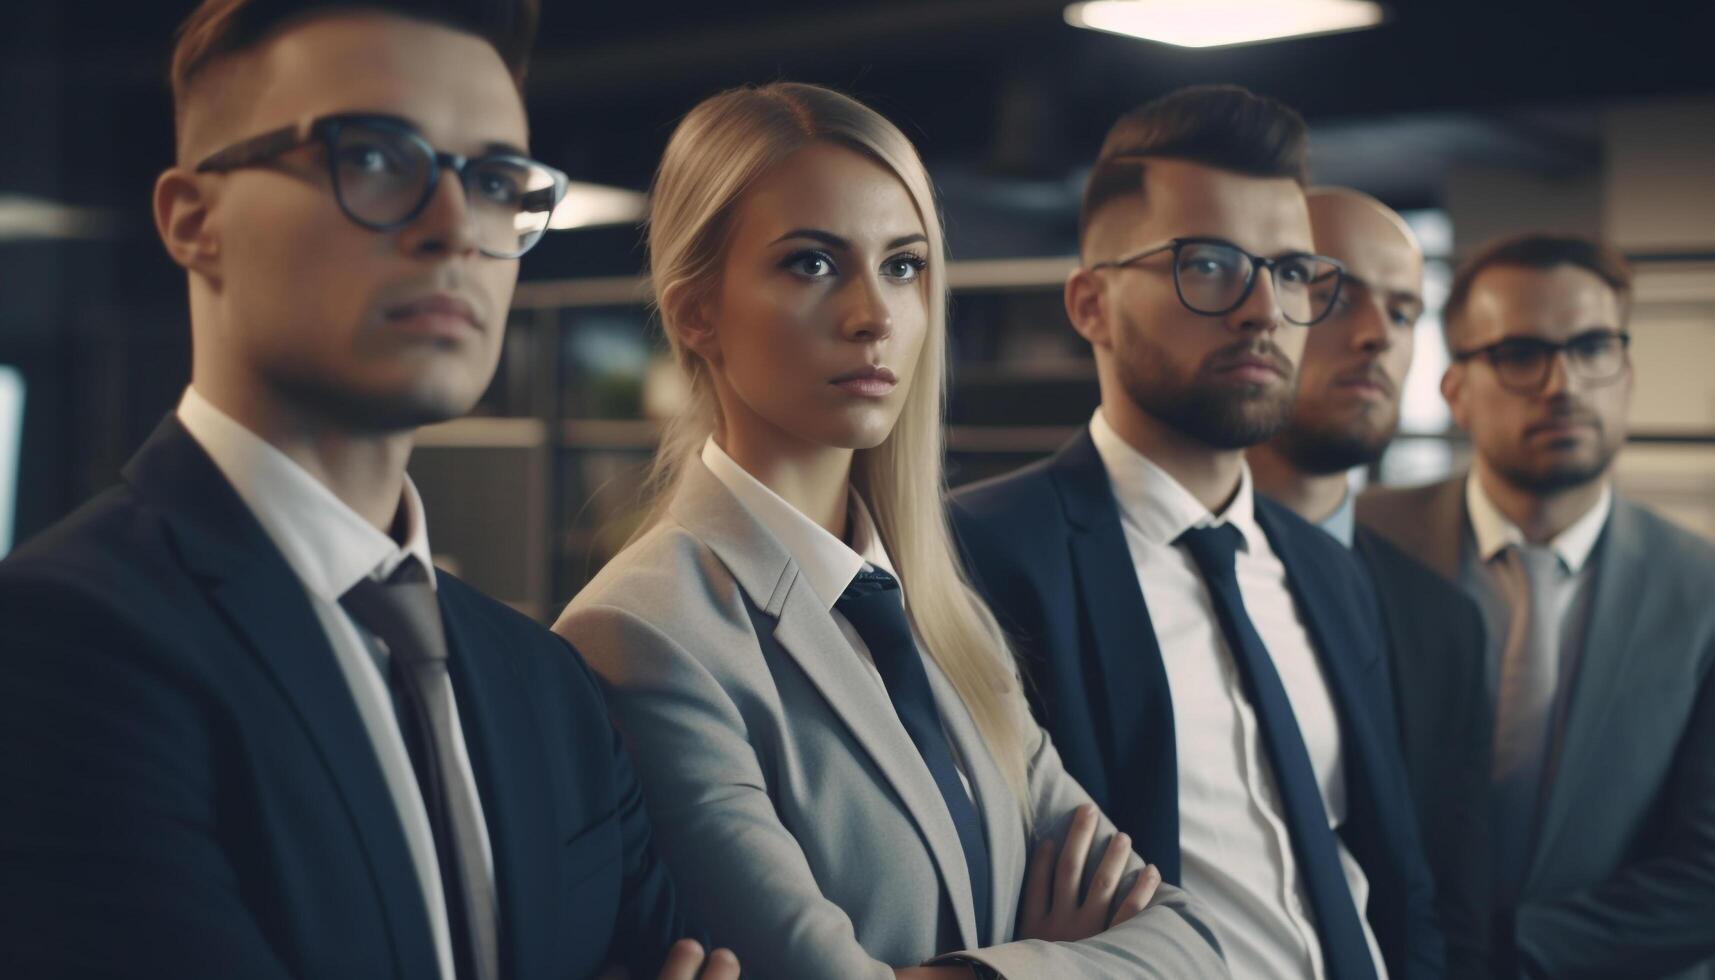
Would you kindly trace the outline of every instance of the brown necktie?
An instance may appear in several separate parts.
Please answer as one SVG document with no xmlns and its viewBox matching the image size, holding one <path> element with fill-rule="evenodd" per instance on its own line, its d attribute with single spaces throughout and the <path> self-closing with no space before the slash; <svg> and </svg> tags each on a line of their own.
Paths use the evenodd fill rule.
<svg viewBox="0 0 1715 980">
<path fill-rule="evenodd" d="M 491 882 L 482 857 L 481 827 L 464 775 L 456 765 L 447 646 L 436 596 L 425 569 L 415 558 L 408 558 L 385 583 L 366 577 L 341 596 L 341 605 L 356 622 L 384 643 L 388 653 L 388 676 L 402 733 L 423 798 L 435 845 L 459 980 L 498 980 L 497 914 Z"/>
<path fill-rule="evenodd" d="M 1504 902 L 1513 902 L 1529 868 L 1550 748 L 1551 723 L 1559 677 L 1559 625 L 1555 618 L 1554 589 L 1562 574 L 1559 555 L 1549 547 L 1509 545 L 1492 560 L 1492 568 L 1510 607 L 1509 627 L 1497 678 L 1491 799 L 1496 895 Z"/>
</svg>

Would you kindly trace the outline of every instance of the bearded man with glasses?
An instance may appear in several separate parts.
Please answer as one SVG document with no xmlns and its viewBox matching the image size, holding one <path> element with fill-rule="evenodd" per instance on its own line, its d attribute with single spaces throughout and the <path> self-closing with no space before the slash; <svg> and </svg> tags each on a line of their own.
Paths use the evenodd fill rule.
<svg viewBox="0 0 1715 980">
<path fill-rule="evenodd" d="M 1067 279 L 1064 302 L 1072 325 L 1093 347 L 1102 403 L 1089 424 L 1047 461 L 955 493 L 951 512 L 969 573 L 1017 644 L 1037 710 L 1071 772 L 1165 878 L 1201 898 L 1233 975 L 1341 980 L 1441 976 L 1444 950 L 1400 751 L 1378 603 L 1369 579 L 1344 547 L 1290 511 L 1255 494 L 1244 451 L 1276 433 L 1290 417 L 1305 338 L 1337 303 L 1345 274 L 1341 262 L 1316 254 L 1303 186 L 1308 133 L 1298 114 L 1277 102 L 1224 85 L 1180 90 L 1135 110 L 1112 127 L 1086 186 L 1081 219 L 1082 266 Z"/>
<path fill-rule="evenodd" d="M 110 490 L 0 564 L 0 975 L 14 977 L 589 979 L 621 966 L 634 977 L 736 979 L 736 961 L 675 940 L 683 931 L 672 885 L 654 854 L 639 788 L 592 675 L 575 652 L 543 627 L 433 567 L 423 504 L 405 470 L 417 427 L 461 416 L 475 404 L 495 370 L 520 256 L 539 240 L 567 184 L 563 174 L 530 158 L 520 83 L 537 13 L 531 0 L 204 0 L 182 28 L 173 61 L 178 160 L 157 181 L 153 209 L 166 251 L 188 274 L 193 357 L 190 386 Z"/>
<path fill-rule="evenodd" d="M 1479 602 L 1487 627 L 1486 669 L 1495 740 L 1487 797 L 1492 843 L 1490 894 L 1495 912 L 1491 942 L 1495 977 L 1715 978 L 1715 669 L 1715 548 L 1615 493 L 1613 463 L 1625 441 L 1634 376 L 1626 326 L 1633 282 L 1626 261 L 1607 244 L 1574 236 L 1529 234 L 1496 241 L 1470 257 L 1457 273 L 1443 316 L 1452 362 L 1441 383 L 1455 422 L 1472 440 L 1471 470 L 1425 488 L 1373 490 L 1358 501 L 1358 518 L 1467 591 Z"/>
</svg>

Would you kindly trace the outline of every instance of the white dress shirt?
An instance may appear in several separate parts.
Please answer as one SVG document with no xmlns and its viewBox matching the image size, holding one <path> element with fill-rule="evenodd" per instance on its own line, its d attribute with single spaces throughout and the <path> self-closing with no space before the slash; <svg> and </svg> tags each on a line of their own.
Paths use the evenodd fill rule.
<svg viewBox="0 0 1715 980">
<path fill-rule="evenodd" d="M 886 686 L 865 641 L 835 605 L 859 572 L 871 565 L 898 579 L 866 505 L 854 489 L 849 492 L 848 529 L 851 545 L 837 538 L 754 477 L 727 454 L 711 437 L 706 441 L 701 456 L 702 463 L 737 498 L 742 506 L 777 540 L 797 564 L 804 579 L 828 611 L 885 696 Z M 968 795 L 971 788 L 957 746 L 949 738 L 948 747 Z"/>
<path fill-rule="evenodd" d="M 1325 968 L 1311 909 L 1258 720 L 1215 613 L 1211 595 L 1191 555 L 1173 543 L 1188 529 L 1229 523 L 1241 532 L 1244 544 L 1236 556 L 1236 572 L 1245 607 L 1274 662 L 1303 736 L 1331 827 L 1338 828 L 1346 819 L 1347 801 L 1340 726 L 1322 669 L 1288 586 L 1285 569 L 1255 519 L 1252 479 L 1244 466 L 1236 496 L 1223 513 L 1215 516 L 1165 471 L 1123 441 L 1097 409 L 1089 429 L 1117 500 L 1124 534 L 1165 665 L 1175 724 L 1183 888 L 1204 900 L 1234 978 L 1324 978 Z M 1387 980 L 1385 964 L 1364 913 L 1369 895 L 1368 878 L 1342 842 L 1336 838 L 1339 856 L 1379 978 Z"/>
<path fill-rule="evenodd" d="M 391 794 L 423 893 L 443 980 L 455 980 L 451 938 L 434 842 L 422 796 L 399 727 L 383 666 L 387 654 L 374 638 L 354 622 L 340 604 L 340 597 L 364 577 L 383 580 L 408 558 L 414 557 L 435 582 L 423 508 L 414 484 L 406 476 L 402 504 L 406 542 L 402 546 L 361 517 L 300 465 L 207 401 L 193 388 L 188 387 L 176 411 L 180 422 L 209 455 L 301 581 L 344 675 Z M 480 838 L 492 888 L 492 853 L 450 682 L 444 692 L 454 726 L 455 762 L 483 832 Z"/>
</svg>

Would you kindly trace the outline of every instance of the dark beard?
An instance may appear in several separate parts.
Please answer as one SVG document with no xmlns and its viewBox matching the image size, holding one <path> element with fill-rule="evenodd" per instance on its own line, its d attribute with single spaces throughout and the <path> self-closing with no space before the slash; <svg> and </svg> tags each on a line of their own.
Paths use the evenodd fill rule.
<svg viewBox="0 0 1715 980">
<path fill-rule="evenodd" d="M 1604 441 L 1595 457 L 1587 462 L 1574 461 L 1542 469 L 1534 469 L 1515 465 L 1509 460 L 1491 460 L 1490 464 L 1507 483 L 1528 493 L 1545 496 L 1584 486 L 1601 478 L 1609 469 L 1620 448 L 1619 444 L 1609 444 Z"/>
<path fill-rule="evenodd" d="M 1548 495 L 1587 485 L 1607 472 L 1623 445 L 1623 437 L 1610 439 L 1608 426 L 1599 415 L 1569 398 L 1562 397 L 1556 399 L 1551 411 L 1552 416 L 1585 420 L 1594 427 L 1596 445 L 1592 457 L 1567 459 L 1549 463 L 1532 465 L 1528 455 L 1521 453 L 1522 459 L 1509 458 L 1493 459 L 1489 461 L 1494 470 L 1513 486 L 1533 494 Z"/>
<path fill-rule="evenodd" d="M 1140 337 L 1141 331 L 1128 325 L 1136 339 L 1124 356 L 1115 358 L 1121 382 L 1130 400 L 1148 414 L 1180 432 L 1212 448 L 1226 450 L 1246 448 L 1269 440 L 1287 424 L 1292 414 L 1296 391 L 1291 363 L 1272 341 L 1244 341 L 1208 356 L 1190 381 L 1169 376 L 1164 349 Z M 1251 385 L 1218 387 L 1202 380 L 1222 361 L 1247 352 L 1272 359 L 1287 370 L 1288 380 L 1279 386 Z"/>
<path fill-rule="evenodd" d="M 1274 439 L 1274 448 L 1299 472 L 1320 476 L 1342 473 L 1359 466 L 1370 466 L 1382 457 L 1395 435 L 1394 426 L 1380 431 L 1357 428 L 1315 428 L 1295 424 L 1285 427 Z"/>
</svg>

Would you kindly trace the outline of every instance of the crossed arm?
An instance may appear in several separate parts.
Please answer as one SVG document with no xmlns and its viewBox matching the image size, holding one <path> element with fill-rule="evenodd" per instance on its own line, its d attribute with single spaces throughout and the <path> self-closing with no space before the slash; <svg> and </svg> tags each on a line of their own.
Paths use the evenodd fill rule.
<svg viewBox="0 0 1715 980">
<path fill-rule="evenodd" d="M 845 910 L 824 895 L 804 851 L 778 815 L 739 707 L 704 665 L 653 624 L 617 606 L 585 606 L 562 620 L 558 627 L 606 678 L 614 714 L 643 775 L 659 835 L 687 905 L 715 932 L 730 941 L 752 975 L 833 978 L 970 977 L 964 966 L 945 973 L 920 973 L 879 962 L 864 949 Z M 1183 892 L 1160 884 L 1145 908 L 1121 921 L 1116 914 L 1127 901 L 1137 905 L 1137 878 L 1146 877 L 1143 862 L 1127 847 L 1100 873 L 1105 849 L 1090 853 L 1093 840 L 1111 843 L 1116 831 L 1064 771 L 1048 737 L 1032 724 L 1030 791 L 1035 827 L 1053 843 L 1068 839 L 1067 854 L 1080 850 L 1078 875 L 1036 870 L 1038 907 L 1033 913 L 1027 896 L 1023 926 L 1083 930 L 1096 921 L 1104 928 L 1089 936 L 1025 939 L 950 955 L 984 964 L 1006 977 L 1056 976 L 1188 978 L 1227 975 L 1212 934 Z M 1122 866 L 1105 901 L 1084 895 L 1075 905 L 1055 882 L 1110 873 Z M 1067 836 L 1085 804 L 1092 808 L 1076 838 Z M 1029 718 L 1021 698 L 1017 711 Z M 918 966 L 947 967 L 942 961 Z"/>
</svg>

